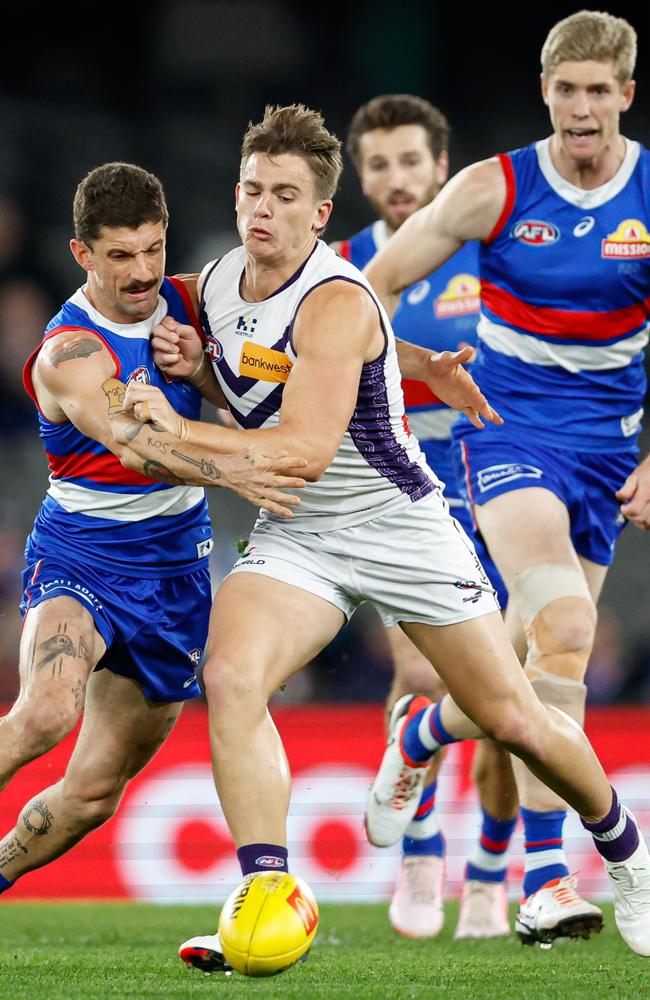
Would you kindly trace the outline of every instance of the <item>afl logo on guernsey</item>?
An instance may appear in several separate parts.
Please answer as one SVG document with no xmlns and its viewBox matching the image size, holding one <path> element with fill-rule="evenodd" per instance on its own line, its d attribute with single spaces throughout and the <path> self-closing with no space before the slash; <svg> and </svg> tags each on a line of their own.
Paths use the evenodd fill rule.
<svg viewBox="0 0 650 1000">
<path fill-rule="evenodd" d="M 601 257 L 615 259 L 635 257 L 650 257 L 650 235 L 644 223 L 636 219 L 626 219 L 620 223 L 615 231 L 602 241 L 601 248 Z"/>
<path fill-rule="evenodd" d="M 151 380 L 147 367 L 142 366 L 135 369 L 128 377 L 125 384 L 128 386 L 131 382 L 137 382 L 141 384 L 150 384 Z"/>
<path fill-rule="evenodd" d="M 559 240 L 560 236 L 560 229 L 552 223 L 538 220 L 521 220 L 515 223 L 511 231 L 511 237 L 529 246 L 547 246 L 553 244 Z"/>
<path fill-rule="evenodd" d="M 223 347 L 220 341 L 210 334 L 207 338 L 207 352 L 213 362 L 219 362 L 223 356 Z"/>
</svg>

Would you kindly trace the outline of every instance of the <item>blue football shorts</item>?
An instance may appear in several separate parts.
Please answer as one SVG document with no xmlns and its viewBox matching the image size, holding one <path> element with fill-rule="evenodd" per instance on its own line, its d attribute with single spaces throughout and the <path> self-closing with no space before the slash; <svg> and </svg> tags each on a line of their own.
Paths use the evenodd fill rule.
<svg viewBox="0 0 650 1000">
<path fill-rule="evenodd" d="M 141 687 L 145 698 L 157 702 L 172 702 L 188 700 L 201 694 L 195 673 L 206 645 L 211 599 L 209 569 L 203 568 L 189 574 L 155 579 L 142 579 L 117 575 L 89 566 L 63 561 L 60 556 L 37 558 L 37 552 L 30 551 L 26 568 L 23 573 L 23 596 L 20 606 L 22 616 L 44 601 L 61 596 L 74 597 L 92 616 L 96 627 L 106 643 L 107 651 L 94 669 L 107 669 L 122 676 L 134 679 Z"/>
<path fill-rule="evenodd" d="M 615 494 L 638 463 L 638 452 L 634 449 L 617 452 L 583 452 L 554 449 L 537 444 L 529 431 L 525 437 L 488 424 L 483 431 L 469 432 L 464 427 L 462 437 L 455 441 L 453 452 L 458 479 L 470 508 L 482 505 L 503 493 L 534 487 L 546 489 L 556 495 L 566 507 L 569 515 L 571 540 L 578 555 L 600 565 L 607 566 L 611 564 L 617 539 L 626 522 Z"/>
<path fill-rule="evenodd" d="M 506 609 L 508 601 L 508 592 L 506 586 L 481 537 L 477 530 L 465 497 L 463 485 L 458 483 L 452 452 L 451 440 L 420 440 L 420 446 L 430 467 L 445 484 L 444 495 L 452 515 L 461 525 L 473 542 L 480 561 L 492 585 L 496 591 L 501 609 Z"/>
</svg>

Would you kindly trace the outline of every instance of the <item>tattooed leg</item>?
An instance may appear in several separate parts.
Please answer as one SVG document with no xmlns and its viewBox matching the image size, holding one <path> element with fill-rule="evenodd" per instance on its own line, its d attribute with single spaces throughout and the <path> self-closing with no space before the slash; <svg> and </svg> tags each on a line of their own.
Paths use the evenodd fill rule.
<svg viewBox="0 0 650 1000">
<path fill-rule="evenodd" d="M 22 765 L 46 752 L 61 741 L 77 722 L 84 707 L 85 693 L 88 677 L 104 651 L 105 644 L 95 629 L 92 617 L 78 601 L 65 597 L 58 597 L 43 603 L 28 613 L 21 645 L 21 688 L 19 696 L 9 713 L 0 719 L 0 788 L 4 787 Z"/>
<path fill-rule="evenodd" d="M 114 814 L 129 779 L 145 766 L 170 733 L 182 706 L 178 703 L 166 704 L 148 702 L 135 682 L 106 670 L 93 674 L 89 682 L 85 714 L 78 740 L 64 777 L 61 781 L 35 796 L 21 811 L 15 827 L 0 842 L 0 874 L 10 882 L 30 871 L 43 866 L 58 857 Z"/>
</svg>

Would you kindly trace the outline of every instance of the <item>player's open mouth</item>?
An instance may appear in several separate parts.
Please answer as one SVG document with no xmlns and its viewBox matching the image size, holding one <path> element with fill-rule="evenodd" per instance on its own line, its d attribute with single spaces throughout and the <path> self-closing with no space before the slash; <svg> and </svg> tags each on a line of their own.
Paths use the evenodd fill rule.
<svg viewBox="0 0 650 1000">
<path fill-rule="evenodd" d="M 250 235 L 263 240 L 271 238 L 272 234 L 268 231 L 264 229 L 256 227 L 251 227 L 248 231 Z"/>
<path fill-rule="evenodd" d="M 144 287 L 125 289 L 125 293 L 130 297 L 135 299 L 139 301 L 148 297 L 151 291 L 154 286 L 150 285 L 151 286 Z"/>
<path fill-rule="evenodd" d="M 566 131 L 573 137 L 578 138 L 589 137 L 598 133 L 598 129 L 580 129 L 570 128 Z"/>
</svg>

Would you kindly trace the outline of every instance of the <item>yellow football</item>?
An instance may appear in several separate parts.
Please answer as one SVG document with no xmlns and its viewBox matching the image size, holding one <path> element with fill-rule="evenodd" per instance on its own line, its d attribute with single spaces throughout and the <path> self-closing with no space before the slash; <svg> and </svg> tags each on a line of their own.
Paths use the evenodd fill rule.
<svg viewBox="0 0 650 1000">
<path fill-rule="evenodd" d="M 229 896 L 222 909 L 219 922 L 219 936 L 225 959 L 239 972 L 252 977 L 271 976 L 286 970 L 303 956 L 311 946 L 318 927 L 318 906 L 309 886 L 301 879 L 285 872 L 265 871 L 250 875 Z"/>
</svg>

